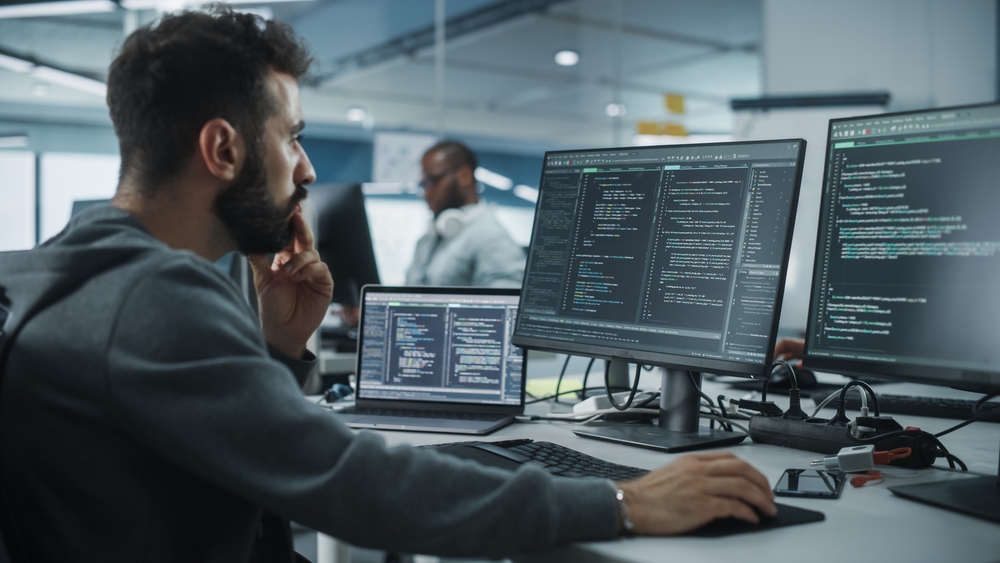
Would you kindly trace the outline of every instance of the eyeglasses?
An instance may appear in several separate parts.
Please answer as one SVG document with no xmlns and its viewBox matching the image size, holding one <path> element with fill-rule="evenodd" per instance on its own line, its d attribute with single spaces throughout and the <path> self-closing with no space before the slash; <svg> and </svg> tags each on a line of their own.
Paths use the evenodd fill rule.
<svg viewBox="0 0 1000 563">
<path fill-rule="evenodd" d="M 460 167 L 455 167 L 435 175 L 423 177 L 418 183 L 418 185 L 421 189 L 425 189 L 429 186 L 435 186 L 446 177 L 456 172 Z"/>
</svg>

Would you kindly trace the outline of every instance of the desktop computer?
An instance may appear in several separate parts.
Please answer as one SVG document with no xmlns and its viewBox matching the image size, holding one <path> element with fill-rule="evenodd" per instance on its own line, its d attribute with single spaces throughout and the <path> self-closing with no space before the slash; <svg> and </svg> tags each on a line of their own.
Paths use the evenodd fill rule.
<svg viewBox="0 0 1000 563">
<path fill-rule="evenodd" d="M 681 451 L 739 443 L 746 435 L 699 427 L 700 372 L 763 378 L 770 371 L 805 149 L 804 139 L 546 152 L 518 317 L 512 342 L 524 347 L 607 359 L 611 373 L 627 373 L 627 363 L 665 367 L 657 425 L 608 425 L 577 432 L 583 436 L 670 451 Z"/>
<path fill-rule="evenodd" d="M 804 358 L 806 367 L 860 377 L 870 376 L 958 388 L 988 394 L 1000 393 L 1000 229 L 997 213 L 1000 205 L 1000 105 L 992 104 L 831 120 Z M 1000 522 L 1000 476 L 889 488 L 896 494 Z"/>
</svg>

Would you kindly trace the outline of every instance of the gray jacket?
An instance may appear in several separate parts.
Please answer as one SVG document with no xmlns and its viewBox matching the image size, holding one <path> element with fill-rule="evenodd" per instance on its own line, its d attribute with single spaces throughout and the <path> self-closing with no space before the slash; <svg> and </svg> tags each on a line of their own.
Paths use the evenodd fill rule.
<svg viewBox="0 0 1000 563">
<path fill-rule="evenodd" d="M 519 247 L 496 218 L 491 208 L 485 203 L 462 206 L 462 210 L 473 215 L 458 233 L 449 238 L 443 238 L 432 229 L 419 240 L 415 249 L 413 261 L 407 272 L 406 285 L 501 287 L 521 287 L 524 273 L 526 258 L 524 251 Z"/>
<path fill-rule="evenodd" d="M 36 561 L 246 561 L 254 557 L 264 510 L 361 546 L 427 554 L 502 556 L 576 540 L 611 538 L 616 528 L 614 499 L 605 481 L 558 479 L 530 467 L 511 473 L 409 447 L 388 448 L 376 433 L 353 433 L 329 411 L 304 400 L 298 387 L 313 363 L 271 357 L 252 312 L 233 284 L 208 262 L 190 252 L 170 250 L 126 212 L 104 206 L 83 212 L 60 234 L 33 251 L 0 254 L 0 300 L 10 311 L 2 337 L 10 346 L 0 389 L 0 479 L 7 497 L 3 532 L 11 534 L 10 518 L 16 519 L 16 542 Z"/>
</svg>

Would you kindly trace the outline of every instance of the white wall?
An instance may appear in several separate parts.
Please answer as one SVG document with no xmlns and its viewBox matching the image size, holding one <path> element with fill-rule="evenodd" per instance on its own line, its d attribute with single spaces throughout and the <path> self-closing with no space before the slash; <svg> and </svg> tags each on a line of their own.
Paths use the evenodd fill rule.
<svg viewBox="0 0 1000 563">
<path fill-rule="evenodd" d="M 61 153 L 43 153 L 41 161 L 41 240 L 44 241 L 58 233 L 64 228 L 70 219 L 73 201 L 79 200 L 106 199 L 113 197 L 117 187 L 120 158 L 116 155 Z"/>
<path fill-rule="evenodd" d="M 738 139 L 806 138 L 808 147 L 780 324 L 783 332 L 805 332 L 824 164 L 827 121 L 832 118 L 994 101 L 997 97 L 997 3 L 993 0 L 763 0 L 763 58 L 765 95 L 824 94 L 886 90 L 893 96 L 888 108 L 866 107 L 801 109 L 737 113 L 735 135 Z"/>
<path fill-rule="evenodd" d="M 801 93 L 888 90 L 893 96 L 889 110 L 904 110 L 993 101 L 996 97 L 996 41 L 997 19 L 996 0 L 763 0 L 763 32 L 764 88 L 767 95 Z"/>
<path fill-rule="evenodd" d="M 16 151 L 2 150 L 0 154 L 0 251 L 23 250 L 33 247 L 35 242 L 35 153 L 28 151 Z"/>
</svg>

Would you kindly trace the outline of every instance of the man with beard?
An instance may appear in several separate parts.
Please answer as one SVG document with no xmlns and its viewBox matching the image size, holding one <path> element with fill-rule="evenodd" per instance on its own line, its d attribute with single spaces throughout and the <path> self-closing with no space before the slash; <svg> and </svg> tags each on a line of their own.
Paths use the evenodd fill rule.
<svg viewBox="0 0 1000 563">
<path fill-rule="evenodd" d="M 687 456 L 632 482 L 560 479 L 529 466 L 510 473 L 414 448 L 388 448 L 376 433 L 353 433 L 328 411 L 304 400 L 298 386 L 315 364 L 304 343 L 321 321 L 332 294 L 331 276 L 319 258 L 297 205 L 315 173 L 298 140 L 303 124 L 297 85 L 310 60 L 288 27 L 221 8 L 210 14 L 189 12 L 170 16 L 129 36 L 109 72 L 108 100 L 122 155 L 121 179 L 112 206 L 89 210 L 74 218 L 63 232 L 32 251 L 0 254 L 0 305 L 10 312 L 0 334 L 0 531 L 14 561 L 293 561 L 288 520 L 296 521 L 359 546 L 442 555 L 503 556 L 577 540 L 611 538 L 630 525 L 637 534 L 678 534 L 719 517 L 734 516 L 752 521 L 775 510 L 765 478 L 747 464 L 726 453 Z M 211 265 L 213 260 L 234 249 L 250 255 L 261 311 L 257 320 L 236 288 Z"/>
<path fill-rule="evenodd" d="M 472 151 L 462 144 L 454 141 L 444 141 L 427 150 L 421 161 L 423 176 L 421 183 L 425 199 L 434 216 L 428 231 L 418 242 L 406 278 L 406 285 L 505 287 L 521 287 L 526 257 L 487 205 L 479 200 L 474 172 L 477 167 L 476 157 Z"/>
</svg>

